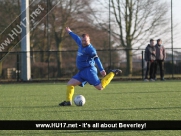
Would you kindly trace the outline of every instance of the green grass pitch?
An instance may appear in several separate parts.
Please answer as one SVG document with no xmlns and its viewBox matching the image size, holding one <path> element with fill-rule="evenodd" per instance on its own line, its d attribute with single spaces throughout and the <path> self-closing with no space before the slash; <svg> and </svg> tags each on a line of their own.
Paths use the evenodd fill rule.
<svg viewBox="0 0 181 136">
<path fill-rule="evenodd" d="M 87 85 L 83 88 L 79 87 L 75 87 L 75 92 L 74 96 L 78 94 L 84 95 L 86 99 L 86 104 L 82 107 L 78 107 L 74 105 L 70 107 L 58 107 L 59 102 L 65 100 L 66 87 L 66 83 L 39 83 L 17 84 L 0 84 L 0 119 L 3 120 L 181 120 L 181 82 L 177 80 L 174 81 L 167 81 L 163 82 L 159 81 L 153 82 L 131 81 L 126 81 L 112 82 L 102 91 L 96 90 L 93 86 Z M 169 135 L 179 136 L 181 135 L 181 131 L 147 131 L 120 131 L 100 131 L 60 130 L 48 130 L 44 131 L 35 130 L 27 131 L 23 130 L 9 131 L 4 130 L 0 131 L 0 135 L 18 135 L 39 135 L 46 136 L 53 135 L 70 136 L 68 135 L 81 136 L 85 135 L 96 136 L 100 135 L 109 136 L 119 135 L 128 136 L 146 136 L 144 135 L 152 136 Z"/>
</svg>

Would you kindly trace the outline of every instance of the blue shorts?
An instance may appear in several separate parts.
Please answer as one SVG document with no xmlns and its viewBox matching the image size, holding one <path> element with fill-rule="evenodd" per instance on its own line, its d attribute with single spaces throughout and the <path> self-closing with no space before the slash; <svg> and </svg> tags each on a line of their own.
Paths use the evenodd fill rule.
<svg viewBox="0 0 181 136">
<path fill-rule="evenodd" d="M 81 82 L 81 85 L 79 86 L 83 87 L 87 82 L 91 85 L 97 86 L 98 85 L 101 83 L 99 78 L 98 77 L 97 72 L 97 68 L 95 67 L 90 67 L 86 68 L 82 70 L 81 70 L 74 76 L 72 77 L 75 79 L 76 79 Z"/>
</svg>

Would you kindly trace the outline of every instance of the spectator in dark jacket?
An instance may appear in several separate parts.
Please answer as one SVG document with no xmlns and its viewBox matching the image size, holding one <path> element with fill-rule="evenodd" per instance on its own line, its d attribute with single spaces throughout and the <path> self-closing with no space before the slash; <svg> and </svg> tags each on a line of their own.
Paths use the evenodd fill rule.
<svg viewBox="0 0 181 136">
<path fill-rule="evenodd" d="M 158 65 L 159 65 L 160 73 L 160 77 L 162 81 L 166 80 L 164 78 L 164 61 L 166 58 L 166 54 L 164 46 L 162 45 L 162 41 L 163 40 L 159 39 L 158 38 L 157 43 L 155 46 L 156 50 L 156 59 L 155 68 L 154 77 L 156 80 L 157 66 Z"/>
<path fill-rule="evenodd" d="M 156 50 L 154 44 L 154 40 L 152 39 L 150 39 L 150 44 L 148 44 L 145 50 L 145 60 L 147 63 L 147 67 L 144 81 L 149 81 L 148 78 L 148 73 L 150 76 L 150 81 L 155 81 L 154 78 L 155 61 L 156 59 Z"/>
</svg>

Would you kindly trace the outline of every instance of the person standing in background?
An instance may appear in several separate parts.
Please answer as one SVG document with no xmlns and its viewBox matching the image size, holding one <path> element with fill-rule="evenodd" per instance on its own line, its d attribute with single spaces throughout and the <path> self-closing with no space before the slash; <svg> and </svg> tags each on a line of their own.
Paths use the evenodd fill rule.
<svg viewBox="0 0 181 136">
<path fill-rule="evenodd" d="M 164 46 L 162 45 L 162 41 L 163 40 L 159 39 L 158 38 L 157 43 L 155 46 L 156 50 L 156 61 L 155 66 L 154 79 L 156 79 L 157 69 L 157 65 L 159 65 L 160 73 L 160 78 L 163 82 L 165 80 L 164 77 L 164 61 L 166 58 L 166 54 Z"/>
<path fill-rule="evenodd" d="M 154 45 L 154 40 L 152 39 L 150 39 L 150 44 L 148 44 L 145 50 L 145 60 L 147 63 L 147 67 L 144 81 L 149 81 L 148 78 L 148 73 L 150 76 L 150 81 L 155 81 L 154 78 L 155 63 L 156 57 L 156 49 Z"/>
</svg>

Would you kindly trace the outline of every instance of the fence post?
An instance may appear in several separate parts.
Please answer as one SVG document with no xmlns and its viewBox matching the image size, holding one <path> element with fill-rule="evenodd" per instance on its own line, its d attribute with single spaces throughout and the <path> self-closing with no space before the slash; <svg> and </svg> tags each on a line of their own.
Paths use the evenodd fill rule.
<svg viewBox="0 0 181 136">
<path fill-rule="evenodd" d="M 20 64 L 19 59 L 19 51 L 17 54 L 17 66 L 16 70 L 17 80 L 18 83 L 19 79 L 19 72 L 20 74 L 19 66 L 19 62 Z"/>
<path fill-rule="evenodd" d="M 144 55 L 142 50 L 142 79 L 144 79 L 144 62 L 143 55 Z"/>
<path fill-rule="evenodd" d="M 48 82 L 49 80 L 49 61 L 50 55 L 50 51 L 48 51 Z"/>
</svg>

